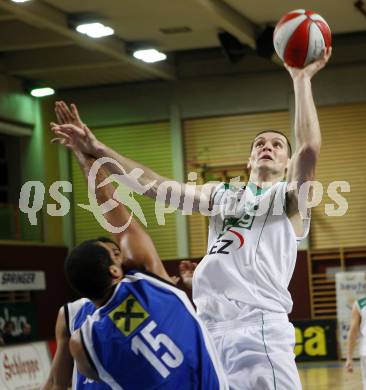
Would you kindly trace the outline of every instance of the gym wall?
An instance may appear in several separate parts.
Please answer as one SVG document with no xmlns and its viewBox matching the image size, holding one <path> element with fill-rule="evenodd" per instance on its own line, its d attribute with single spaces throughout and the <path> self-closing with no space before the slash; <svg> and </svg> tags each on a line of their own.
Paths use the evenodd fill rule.
<svg viewBox="0 0 366 390">
<path fill-rule="evenodd" d="M 365 246 L 366 229 L 365 208 L 366 179 L 362 172 L 366 172 L 366 161 L 363 157 L 366 143 L 366 103 L 320 107 L 318 111 L 322 132 L 322 148 L 316 172 L 316 180 L 322 183 L 324 188 L 324 194 L 321 204 L 313 209 L 311 231 L 311 249 L 318 249 L 360 246 Z M 335 181 L 345 181 L 349 183 L 349 191 L 341 194 L 346 200 L 348 204 L 347 212 L 342 216 L 328 216 L 325 212 L 326 204 L 331 205 L 336 209 L 340 206 L 329 195 L 329 184 Z"/>
<path fill-rule="evenodd" d="M 136 125 L 103 128 L 95 129 L 96 136 L 103 142 L 113 147 L 116 151 L 124 154 L 128 157 L 136 160 L 153 169 L 164 177 L 172 177 L 172 152 L 170 131 L 168 122 L 159 122 Z M 76 244 L 84 240 L 108 234 L 99 224 L 91 213 L 77 206 L 79 204 L 89 204 L 86 181 L 77 162 L 73 159 L 72 168 L 74 223 Z M 160 255 L 164 259 L 177 258 L 176 219 L 174 214 L 165 214 L 166 225 L 159 226 L 155 214 L 155 202 L 142 196 L 133 195 L 141 206 L 147 222 L 147 230 L 152 237 Z"/>
</svg>

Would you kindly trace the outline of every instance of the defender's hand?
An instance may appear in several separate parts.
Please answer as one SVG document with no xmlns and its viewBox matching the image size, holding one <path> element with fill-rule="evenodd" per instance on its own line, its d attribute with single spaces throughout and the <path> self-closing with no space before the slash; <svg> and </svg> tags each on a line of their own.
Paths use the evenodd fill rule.
<svg viewBox="0 0 366 390">
<path fill-rule="evenodd" d="M 179 269 L 180 275 L 185 286 L 189 288 L 192 288 L 192 280 L 194 271 L 198 264 L 190 261 L 181 261 L 179 265 Z"/>
</svg>

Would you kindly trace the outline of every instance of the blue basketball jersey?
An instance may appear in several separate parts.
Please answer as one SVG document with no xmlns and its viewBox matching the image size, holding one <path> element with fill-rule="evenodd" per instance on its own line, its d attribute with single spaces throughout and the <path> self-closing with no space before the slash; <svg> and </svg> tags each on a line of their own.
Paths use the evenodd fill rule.
<svg viewBox="0 0 366 390">
<path fill-rule="evenodd" d="M 172 285 L 153 276 L 133 271 L 126 274 L 125 278 L 118 284 L 110 300 L 86 319 L 80 329 L 82 341 L 88 358 L 102 380 L 114 389 L 136 390 L 153 389 L 212 390 L 227 389 L 226 379 L 209 335 L 199 320 L 191 303 L 184 292 Z"/>
<path fill-rule="evenodd" d="M 95 312 L 96 308 L 94 304 L 90 300 L 83 298 L 76 301 L 69 303 L 64 306 L 65 315 L 67 324 L 66 323 L 70 336 L 74 332 L 80 328 L 87 318 Z M 98 383 L 84 376 L 77 370 L 75 363 L 74 366 L 72 382 L 72 390 L 111 390 L 110 386 L 104 383 Z"/>
</svg>

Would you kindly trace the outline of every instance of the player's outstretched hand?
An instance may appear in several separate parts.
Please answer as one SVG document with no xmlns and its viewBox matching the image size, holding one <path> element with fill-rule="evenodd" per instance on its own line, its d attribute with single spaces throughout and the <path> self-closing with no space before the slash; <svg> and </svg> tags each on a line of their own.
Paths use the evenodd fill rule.
<svg viewBox="0 0 366 390">
<path fill-rule="evenodd" d="M 51 129 L 55 135 L 55 138 L 50 142 L 58 143 L 62 144 L 70 149 L 87 154 L 95 157 L 100 146 L 100 143 L 88 127 L 84 124 L 82 128 L 73 124 L 58 124 L 51 121 Z"/>
<path fill-rule="evenodd" d="M 291 67 L 285 63 L 284 64 L 285 67 L 290 74 L 293 80 L 300 79 L 300 78 L 307 79 L 311 80 L 313 76 L 317 73 L 323 68 L 325 67 L 331 56 L 332 52 L 332 47 L 328 47 L 330 48 L 326 49 L 322 58 L 310 64 L 303 68 L 297 68 Z"/>
<path fill-rule="evenodd" d="M 184 285 L 189 288 L 192 288 L 192 280 L 194 271 L 197 266 L 197 263 L 189 261 L 181 261 L 179 265 L 179 273 Z"/>
<path fill-rule="evenodd" d="M 50 142 L 61 144 L 72 150 L 76 153 L 76 152 L 94 155 L 99 144 L 99 142 L 87 126 L 81 119 L 77 108 L 75 104 L 68 105 L 63 101 L 57 101 L 55 104 L 55 112 L 58 123 L 51 122 L 51 129 L 57 137 Z"/>
<path fill-rule="evenodd" d="M 58 132 L 54 132 L 54 134 L 57 136 L 51 139 L 51 143 L 56 144 L 62 145 L 71 150 L 75 152 L 77 151 L 77 149 L 73 138 L 70 137 L 66 134 Z"/>
<path fill-rule="evenodd" d="M 345 369 L 346 367 L 347 372 L 352 373 L 353 371 L 353 363 L 351 359 L 347 359 L 345 365 Z"/>
<path fill-rule="evenodd" d="M 85 125 L 86 126 L 81 119 L 77 108 L 75 104 L 71 104 L 69 108 L 66 103 L 63 101 L 56 101 L 55 106 L 55 112 L 57 119 L 59 125 L 64 124 L 72 124 L 83 129 Z"/>
</svg>

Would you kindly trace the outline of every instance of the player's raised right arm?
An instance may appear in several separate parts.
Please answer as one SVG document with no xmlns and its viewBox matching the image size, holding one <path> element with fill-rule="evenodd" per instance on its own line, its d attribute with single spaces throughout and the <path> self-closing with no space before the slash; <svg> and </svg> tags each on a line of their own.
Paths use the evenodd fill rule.
<svg viewBox="0 0 366 390">
<path fill-rule="evenodd" d="M 143 173 L 138 179 L 138 183 L 131 181 L 128 175 L 121 175 L 121 182 L 139 193 L 141 186 L 146 187 L 151 187 L 143 194 L 159 202 L 170 204 L 172 206 L 190 213 L 193 211 L 208 211 L 210 208 L 211 195 L 217 183 L 191 186 L 184 183 L 178 182 L 159 175 L 151 169 L 118 153 L 108 146 L 103 144 L 99 144 L 95 152 L 96 158 L 108 157 L 119 163 L 127 173 L 132 171 L 137 168 Z M 123 173 L 116 164 L 107 164 L 107 169 L 113 173 L 119 174 Z"/>
<path fill-rule="evenodd" d="M 209 210 L 211 195 L 214 185 L 196 186 L 187 185 L 184 183 L 175 182 L 160 175 L 149 168 L 125 156 L 118 153 L 111 148 L 99 141 L 87 126 L 81 121 L 75 105 L 71 105 L 72 113 L 77 116 L 79 123 L 68 116 L 67 105 L 61 101 L 58 105 L 60 112 L 63 112 L 62 124 L 51 123 L 51 129 L 58 135 L 68 135 L 82 152 L 90 155 L 97 159 L 107 157 L 117 163 L 108 163 L 104 165 L 110 172 L 116 174 L 121 182 L 136 191 L 141 193 L 141 188 L 148 188 L 143 194 L 161 202 L 165 202 L 187 212 L 196 211 Z M 136 181 L 130 174 L 136 167 L 141 173 Z"/>
</svg>

